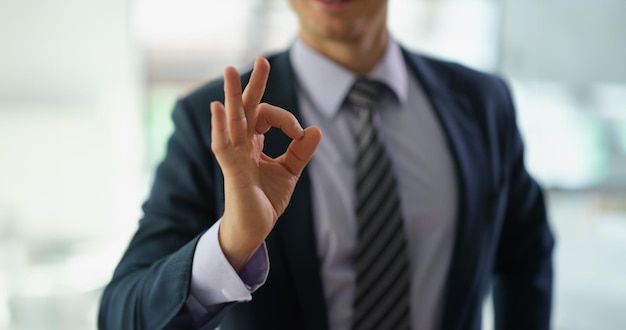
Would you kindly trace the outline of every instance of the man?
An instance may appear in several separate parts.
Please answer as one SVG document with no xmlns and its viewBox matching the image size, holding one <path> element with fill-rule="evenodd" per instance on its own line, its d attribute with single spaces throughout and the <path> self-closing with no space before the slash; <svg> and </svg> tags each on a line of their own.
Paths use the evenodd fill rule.
<svg viewBox="0 0 626 330">
<path fill-rule="evenodd" d="M 99 326 L 106 329 L 213 328 L 220 325 L 222 329 L 404 329 L 480 329 L 483 298 L 492 284 L 497 329 L 548 329 L 550 323 L 553 239 L 547 223 L 542 193 L 523 166 L 523 149 L 509 92 L 499 79 L 452 64 L 408 53 L 389 37 L 386 25 L 386 0 L 290 0 L 300 20 L 299 38 L 288 51 L 266 59 L 257 59 L 252 72 L 240 76 L 234 68 L 225 69 L 224 80 L 211 83 L 179 101 L 173 115 L 176 129 L 169 143 L 167 156 L 158 170 L 151 195 L 144 207 L 145 215 L 102 298 Z M 377 214 L 385 208 L 384 225 L 374 230 L 361 228 L 368 209 Z M 385 159 L 385 171 L 362 172 L 363 159 Z M 373 246 L 382 256 L 372 257 L 362 250 Z M 360 144 L 363 130 L 375 147 Z M 383 181 L 370 183 L 367 178 L 387 175 Z M 363 280 L 378 271 L 364 290 Z M 382 236 L 391 238 L 384 243 L 370 242 Z M 374 186 L 363 197 L 360 186 Z M 374 203 L 366 198 L 384 192 Z M 303 130 L 298 122 L 315 125 Z M 398 232 L 389 230 L 393 218 Z M 376 89 L 377 97 L 363 96 Z"/>
</svg>

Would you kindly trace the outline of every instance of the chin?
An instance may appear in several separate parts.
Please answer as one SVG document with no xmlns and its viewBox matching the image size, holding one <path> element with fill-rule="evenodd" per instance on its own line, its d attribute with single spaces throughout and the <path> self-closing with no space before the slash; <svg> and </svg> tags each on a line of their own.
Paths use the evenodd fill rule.
<svg viewBox="0 0 626 330">
<path fill-rule="evenodd" d="M 351 21 L 344 18 L 340 19 L 333 17 L 317 17 L 313 20 L 309 21 L 309 31 L 314 33 L 318 37 L 326 39 L 341 40 L 348 39 L 348 40 L 359 34 L 359 30 L 363 30 L 363 26 L 359 29 L 359 25 L 364 25 Z"/>
</svg>

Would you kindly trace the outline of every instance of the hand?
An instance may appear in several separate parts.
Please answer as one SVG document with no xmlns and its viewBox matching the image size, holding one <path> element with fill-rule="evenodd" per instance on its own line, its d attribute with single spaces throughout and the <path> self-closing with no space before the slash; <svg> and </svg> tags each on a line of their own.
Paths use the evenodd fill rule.
<svg viewBox="0 0 626 330">
<path fill-rule="evenodd" d="M 296 118 L 288 111 L 265 103 L 259 104 L 265 89 L 270 67 L 266 59 L 258 58 L 255 62 L 253 71 L 248 85 L 243 93 L 239 75 L 235 68 L 227 67 L 224 72 L 225 105 L 219 102 L 211 102 L 212 124 L 212 149 L 224 174 L 225 208 L 218 236 L 221 247 L 226 257 L 236 271 L 240 272 L 253 254 L 263 242 L 287 206 L 301 172 L 312 156 L 321 139 L 321 131 L 316 126 L 303 130 Z M 284 154 L 274 160 L 263 153 L 264 135 L 272 126 L 279 128 L 293 140 Z"/>
</svg>

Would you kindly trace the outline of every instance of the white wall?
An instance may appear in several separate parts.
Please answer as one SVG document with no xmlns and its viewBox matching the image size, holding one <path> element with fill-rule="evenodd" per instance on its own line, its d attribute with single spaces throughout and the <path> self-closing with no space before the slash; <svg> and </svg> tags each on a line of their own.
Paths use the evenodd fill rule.
<svg viewBox="0 0 626 330">
<path fill-rule="evenodd" d="M 129 30 L 128 3 L 124 0 L 102 1 L 68 0 L 45 1 L 23 0 L 3 0 L 0 4 L 0 38 L 2 46 L 0 53 L 0 224 L 6 227 L 8 221 L 13 221 L 14 230 L 27 237 L 51 236 L 66 237 L 97 235 L 111 227 L 111 223 L 137 206 L 126 202 L 136 194 L 141 155 L 140 140 L 140 73 L 138 59 Z"/>
<path fill-rule="evenodd" d="M 92 0 L 0 0 L 0 329 L 86 329 L 95 327 L 95 312 L 100 288 L 110 276 L 116 262 L 138 220 L 143 192 L 141 108 L 142 86 L 141 64 L 130 29 L 129 5 L 126 0 L 96 1 Z"/>
<path fill-rule="evenodd" d="M 501 68 L 509 76 L 522 79 L 562 80 L 568 82 L 585 84 L 597 81 L 619 83 L 626 83 L 626 67 L 623 62 L 626 57 L 626 43 L 624 37 L 626 29 L 626 2 L 622 0 L 507 0 L 502 2 Z"/>
</svg>

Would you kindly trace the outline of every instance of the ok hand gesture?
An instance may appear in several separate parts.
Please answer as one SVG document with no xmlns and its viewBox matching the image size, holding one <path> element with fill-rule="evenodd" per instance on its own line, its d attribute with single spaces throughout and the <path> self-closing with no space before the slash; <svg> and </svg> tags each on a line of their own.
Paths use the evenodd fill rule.
<svg viewBox="0 0 626 330">
<path fill-rule="evenodd" d="M 266 59 L 258 58 L 255 62 L 254 67 L 249 83 L 243 92 L 238 72 L 232 67 L 227 67 L 224 72 L 225 105 L 217 101 L 211 103 L 212 123 L 212 149 L 224 174 L 225 208 L 219 232 L 219 242 L 225 255 L 236 271 L 240 272 L 249 259 L 262 243 L 286 208 L 302 171 L 312 156 L 321 139 L 321 131 L 316 126 L 303 130 L 296 118 L 289 111 L 264 103 L 260 103 L 268 78 L 270 67 Z M 279 128 L 293 140 L 283 155 L 273 159 L 263 153 L 264 135 L 272 126 Z"/>
</svg>

